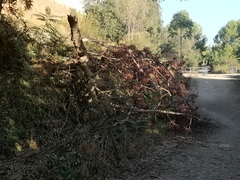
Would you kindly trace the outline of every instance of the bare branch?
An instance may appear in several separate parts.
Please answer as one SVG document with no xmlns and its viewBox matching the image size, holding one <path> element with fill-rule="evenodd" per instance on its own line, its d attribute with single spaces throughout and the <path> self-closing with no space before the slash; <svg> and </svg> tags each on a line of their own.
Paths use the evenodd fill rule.
<svg viewBox="0 0 240 180">
<path fill-rule="evenodd" d="M 156 113 L 167 114 L 176 115 L 183 116 L 187 116 L 195 119 L 200 122 L 211 123 L 213 122 L 211 122 L 207 121 L 196 116 L 188 113 L 184 113 L 176 112 L 165 110 L 154 110 L 150 109 L 144 110 L 146 109 L 133 108 L 132 111 L 142 113 Z"/>
</svg>

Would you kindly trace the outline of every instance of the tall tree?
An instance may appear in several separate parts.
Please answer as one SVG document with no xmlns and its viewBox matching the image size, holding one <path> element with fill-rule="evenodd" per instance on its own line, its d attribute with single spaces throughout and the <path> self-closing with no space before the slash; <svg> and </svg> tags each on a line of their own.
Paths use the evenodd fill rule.
<svg viewBox="0 0 240 180">
<path fill-rule="evenodd" d="M 150 37 L 150 40 L 152 45 L 151 49 L 152 49 L 154 53 L 160 53 L 161 51 L 160 47 L 161 45 L 161 33 L 163 29 L 162 26 L 161 14 L 160 7 L 159 3 L 154 1 L 149 1 L 150 9 L 150 11 L 146 14 L 148 15 L 143 17 L 145 17 L 145 24 L 144 22 L 145 29 L 148 33 Z"/>
<path fill-rule="evenodd" d="M 193 29 L 193 21 L 190 19 L 189 14 L 187 11 L 183 10 L 181 11 L 180 11 L 175 14 L 174 15 L 170 23 L 169 29 L 168 30 L 170 34 L 170 37 L 179 36 L 180 53 L 180 57 L 182 60 L 183 56 L 183 39 L 189 39 L 192 37 Z"/>
</svg>

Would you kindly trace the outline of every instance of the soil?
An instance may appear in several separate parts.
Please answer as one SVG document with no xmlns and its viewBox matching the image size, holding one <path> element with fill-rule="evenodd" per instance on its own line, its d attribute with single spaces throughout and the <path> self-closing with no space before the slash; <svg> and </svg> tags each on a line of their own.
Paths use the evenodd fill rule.
<svg viewBox="0 0 240 180">
<path fill-rule="evenodd" d="M 212 126 L 203 126 L 201 129 L 201 133 L 190 132 L 185 134 L 177 134 L 156 140 L 155 145 L 148 150 L 145 155 L 140 158 L 132 159 L 128 167 L 122 167 L 112 172 L 107 179 L 142 180 L 155 179 L 172 180 L 193 179 L 214 180 L 229 179 L 236 180 L 240 179 L 240 79 L 236 77 L 227 75 L 190 75 L 193 77 L 192 82 L 191 91 L 198 94 L 199 96 L 196 102 L 199 108 L 198 111 L 202 118 L 208 118 L 212 122 Z"/>
</svg>

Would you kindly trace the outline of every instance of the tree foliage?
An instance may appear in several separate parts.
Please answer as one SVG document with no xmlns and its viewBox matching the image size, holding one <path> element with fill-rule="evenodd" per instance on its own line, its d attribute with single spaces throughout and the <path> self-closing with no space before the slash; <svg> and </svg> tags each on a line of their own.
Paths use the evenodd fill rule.
<svg viewBox="0 0 240 180">
<path fill-rule="evenodd" d="M 233 21 L 229 21 L 225 26 L 220 29 L 218 33 L 215 37 L 214 42 L 218 44 L 220 44 L 224 46 L 227 44 L 233 44 L 237 42 L 239 37 L 240 31 L 239 33 L 240 24 L 240 20 L 231 20 Z"/>
<path fill-rule="evenodd" d="M 185 66 L 193 66 L 206 65 L 207 63 L 203 55 L 203 52 L 207 50 L 206 43 L 207 43 L 207 39 L 205 35 L 203 34 L 201 26 L 194 22 L 190 19 L 190 16 L 187 11 L 181 11 L 174 14 L 174 15 L 169 25 L 162 30 L 161 35 L 162 44 L 161 47 L 163 54 L 167 53 L 165 52 L 169 52 L 168 56 L 172 58 L 174 57 L 176 59 L 177 57 L 185 61 Z"/>
<path fill-rule="evenodd" d="M 101 3 L 95 3 L 91 5 L 86 6 L 86 9 L 85 9 L 87 16 L 91 16 L 96 22 L 97 20 L 96 25 L 98 25 L 101 30 L 101 33 L 104 38 L 104 39 L 108 39 L 114 42 L 118 42 L 119 40 L 123 38 L 123 37 L 126 33 L 126 26 L 124 25 L 116 14 L 114 10 L 114 4 L 110 1 L 104 1 Z"/>
<path fill-rule="evenodd" d="M 33 4 L 33 0 L 20 0 L 22 1 L 18 0 L 0 0 L 0 16 L 2 13 L 2 11 L 5 6 L 6 8 L 6 9 L 13 13 L 14 13 L 16 9 L 15 10 L 15 6 L 19 1 L 24 4 L 25 9 L 27 10 L 31 8 Z"/>
<path fill-rule="evenodd" d="M 193 29 L 193 21 L 191 20 L 188 12 L 184 10 L 183 10 L 173 15 L 172 21 L 170 22 L 169 31 L 171 37 L 176 36 L 174 35 L 179 35 L 184 38 L 190 38 L 192 37 Z"/>
<path fill-rule="evenodd" d="M 212 50 L 214 55 L 212 61 L 213 65 L 224 65 L 229 67 L 224 71 L 228 73 L 228 68 L 230 68 L 230 66 L 236 66 L 237 62 L 240 58 L 239 50 L 240 40 L 240 30 L 239 32 L 240 26 L 240 20 L 230 20 L 226 25 L 221 28 L 216 36 L 215 35 L 214 42 L 214 46 Z"/>
<path fill-rule="evenodd" d="M 196 39 L 195 45 L 196 49 L 199 49 L 201 53 L 205 51 L 206 50 L 207 50 L 206 44 L 207 42 L 207 37 L 204 35 L 203 34 L 201 26 L 195 22 L 194 23 L 193 30 L 193 34 L 195 41 Z"/>
<path fill-rule="evenodd" d="M 161 19 L 159 10 L 159 6 L 158 2 L 142 0 L 129 0 L 131 1 L 121 0 L 117 1 L 111 0 L 104 0 L 102 1 L 91 1 L 86 4 L 85 8 L 87 15 L 93 19 L 95 19 L 94 24 L 100 29 L 103 36 L 106 40 L 106 38 L 112 41 L 117 41 L 125 39 L 127 41 L 138 44 L 145 44 L 149 46 L 156 52 L 159 46 L 160 35 L 161 27 Z"/>
<path fill-rule="evenodd" d="M 37 55 L 42 54 L 42 55 L 47 52 L 48 53 L 62 55 L 66 53 L 67 46 L 66 45 L 66 37 L 63 36 L 56 28 L 56 24 L 61 21 L 62 17 L 63 16 L 54 15 L 51 13 L 51 9 L 48 7 L 45 8 L 45 13 L 33 14 L 38 18 L 36 19 L 45 23 L 41 26 L 36 26 L 29 28 L 28 34 L 32 39 L 33 40 L 31 45 L 32 55 Z"/>
<path fill-rule="evenodd" d="M 23 71 L 29 61 L 29 59 L 28 55 L 26 51 L 27 47 L 27 43 L 29 39 L 28 35 L 27 34 L 27 29 L 22 29 L 18 28 L 11 19 L 0 18 L 0 45 L 1 43 L 0 50 L 0 73 L 14 72 L 17 73 Z M 21 24 L 20 22 L 17 23 Z"/>
</svg>

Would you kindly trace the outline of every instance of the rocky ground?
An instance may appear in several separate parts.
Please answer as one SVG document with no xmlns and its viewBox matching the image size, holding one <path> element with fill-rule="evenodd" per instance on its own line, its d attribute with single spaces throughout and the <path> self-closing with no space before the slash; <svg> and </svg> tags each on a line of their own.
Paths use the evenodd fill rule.
<svg viewBox="0 0 240 180">
<path fill-rule="evenodd" d="M 240 105 L 240 80 L 236 77 L 224 75 L 193 75 L 192 86 L 191 90 L 199 95 L 197 102 L 199 107 L 198 111 L 201 116 L 210 119 L 213 125 L 204 127 L 201 133 L 190 133 L 183 135 L 174 135 L 160 140 L 140 159 L 136 159 L 131 162 L 132 164 L 125 168 L 113 173 L 108 179 L 125 179 L 134 180 L 161 179 L 168 180 L 195 179 L 208 179 L 212 180 L 227 179 L 240 179 Z"/>
</svg>

